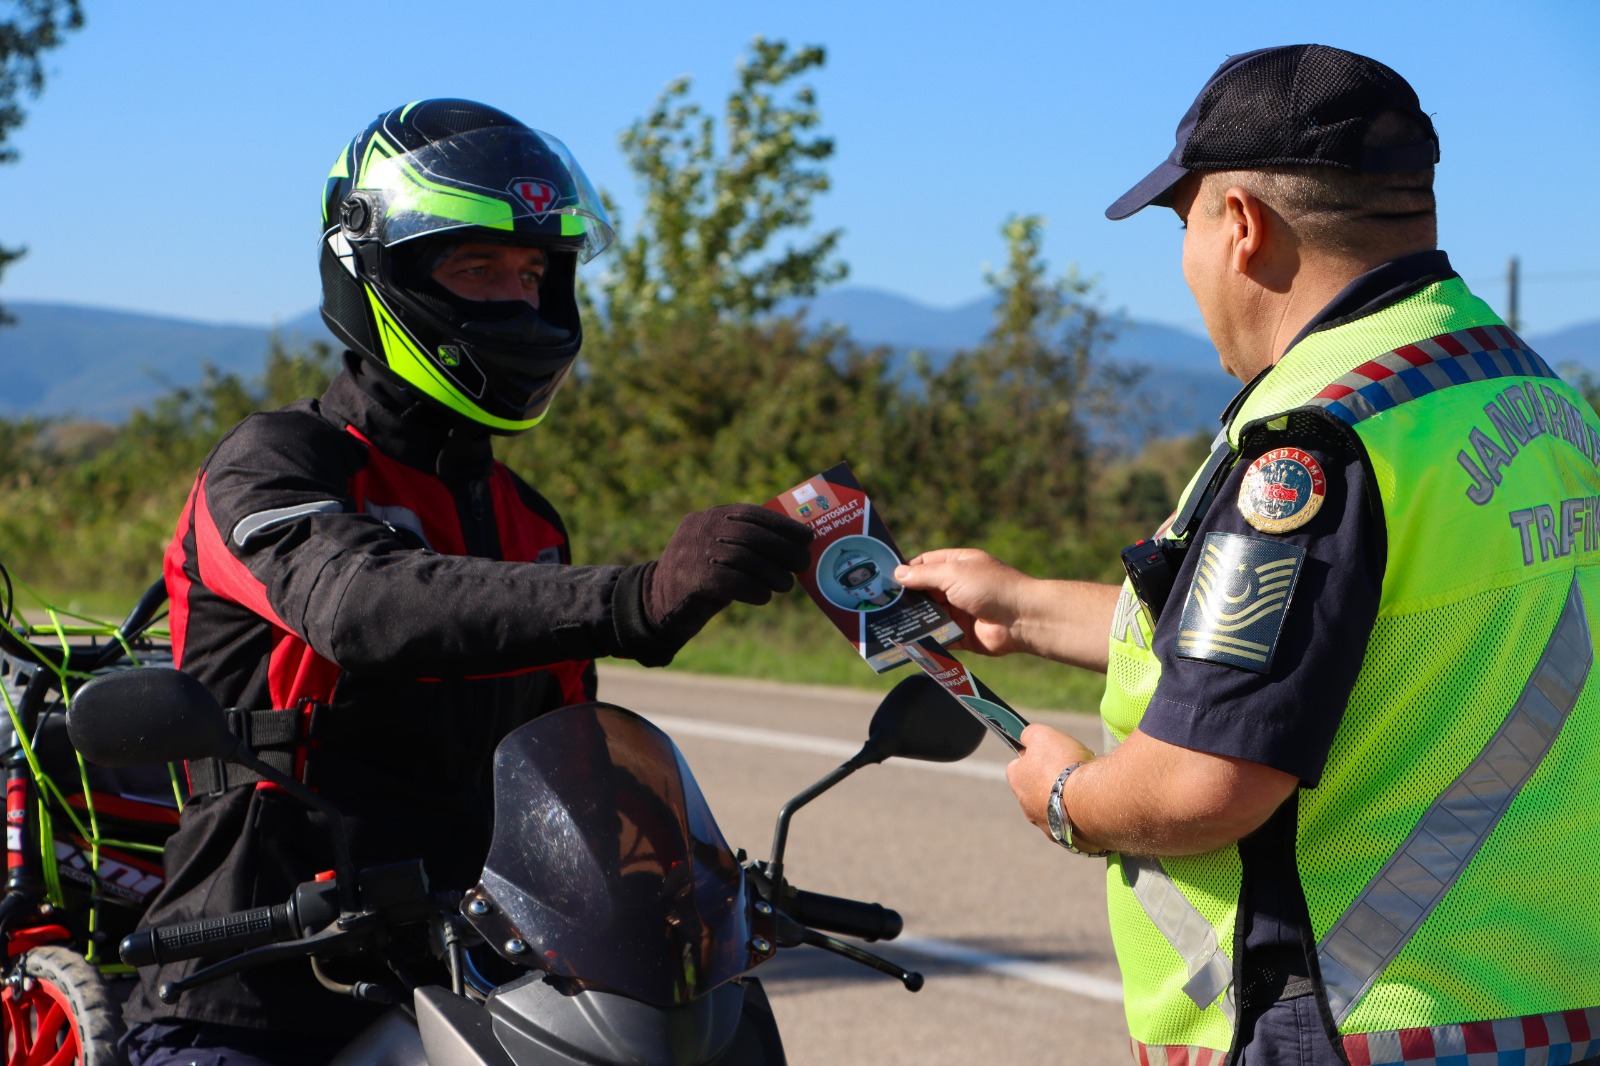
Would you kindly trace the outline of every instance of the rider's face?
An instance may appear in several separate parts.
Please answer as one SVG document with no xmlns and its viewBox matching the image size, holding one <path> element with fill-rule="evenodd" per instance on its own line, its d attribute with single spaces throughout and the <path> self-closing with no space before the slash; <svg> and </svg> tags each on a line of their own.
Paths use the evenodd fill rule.
<svg viewBox="0 0 1600 1066">
<path fill-rule="evenodd" d="M 500 301 L 523 300 L 536 309 L 539 305 L 539 288 L 548 267 L 547 254 L 541 249 L 480 242 L 468 242 L 455 246 L 431 273 L 432 279 L 456 296 L 473 301 Z"/>
<path fill-rule="evenodd" d="M 875 576 L 875 568 L 867 565 L 863 565 L 854 568 L 847 572 L 841 580 L 841 584 L 849 590 L 865 584 Z"/>
</svg>

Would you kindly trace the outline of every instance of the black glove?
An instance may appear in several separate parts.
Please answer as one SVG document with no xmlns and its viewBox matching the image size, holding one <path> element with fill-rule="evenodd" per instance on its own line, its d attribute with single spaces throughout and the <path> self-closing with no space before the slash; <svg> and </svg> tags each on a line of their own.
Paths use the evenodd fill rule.
<svg viewBox="0 0 1600 1066">
<path fill-rule="evenodd" d="M 735 503 L 692 513 L 683 519 L 659 559 L 624 576 L 621 586 L 638 585 L 642 617 L 654 638 L 646 649 L 635 634 L 623 644 L 636 660 L 647 665 L 663 665 L 718 612 L 734 601 L 756 604 L 768 603 L 774 592 L 786 592 L 794 586 L 794 574 L 809 565 L 810 528 L 779 513 L 754 505 Z"/>
</svg>

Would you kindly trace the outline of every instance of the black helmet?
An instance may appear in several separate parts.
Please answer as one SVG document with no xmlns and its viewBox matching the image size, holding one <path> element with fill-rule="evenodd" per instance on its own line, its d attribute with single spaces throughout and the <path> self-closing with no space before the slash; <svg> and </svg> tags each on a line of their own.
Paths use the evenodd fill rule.
<svg viewBox="0 0 1600 1066">
<path fill-rule="evenodd" d="M 519 432 L 538 423 L 578 354 L 582 337 L 575 291 L 575 266 L 598 255 L 613 240 L 613 229 L 592 185 L 562 142 L 488 106 L 455 98 L 419 101 L 382 114 L 348 145 L 328 176 L 323 203 L 321 252 L 322 316 L 343 342 L 449 409 L 496 432 Z M 466 301 L 429 279 L 431 268 L 453 246 L 466 240 L 543 248 L 549 258 L 537 309 L 522 301 Z"/>
</svg>

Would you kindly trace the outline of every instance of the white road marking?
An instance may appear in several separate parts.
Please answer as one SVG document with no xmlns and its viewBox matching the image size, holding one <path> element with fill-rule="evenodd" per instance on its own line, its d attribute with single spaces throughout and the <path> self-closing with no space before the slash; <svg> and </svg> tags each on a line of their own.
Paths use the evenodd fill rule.
<svg viewBox="0 0 1600 1066">
<path fill-rule="evenodd" d="M 904 936 L 884 943 L 891 950 L 976 969 L 1119 1005 L 1124 1001 L 1120 983 L 1059 966 L 992 953 L 945 940 Z M 758 746 L 784 751 L 823 755 L 843 760 L 853 756 L 860 749 L 858 744 L 813 735 L 787 732 L 664 714 L 650 714 L 649 719 L 670 734 Z M 1004 764 L 986 762 L 935 763 L 905 759 L 889 761 L 886 765 L 957 774 L 988 780 L 1005 780 Z"/>
<path fill-rule="evenodd" d="M 647 718 L 668 733 L 766 747 L 779 750 L 829 756 L 844 761 L 860 751 L 860 744 L 812 735 L 766 729 L 671 715 L 650 713 Z M 883 765 L 948 773 L 989 780 L 1005 781 L 1005 764 L 971 760 L 952 763 L 939 763 L 907 759 L 892 759 Z"/>
<path fill-rule="evenodd" d="M 986 971 L 1118 1005 L 1123 1004 L 1123 992 L 1120 983 L 1059 966 L 992 953 L 957 943 L 937 939 L 902 937 L 884 943 L 885 948 L 891 952 L 898 951 Z"/>
</svg>

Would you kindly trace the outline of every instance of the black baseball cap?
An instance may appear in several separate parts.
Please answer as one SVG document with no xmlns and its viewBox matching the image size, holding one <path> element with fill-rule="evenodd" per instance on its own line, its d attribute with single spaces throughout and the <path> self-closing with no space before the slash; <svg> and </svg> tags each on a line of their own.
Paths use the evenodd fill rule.
<svg viewBox="0 0 1600 1066">
<path fill-rule="evenodd" d="M 1410 85 L 1394 70 L 1368 57 L 1322 45 L 1291 45 L 1257 50 L 1230 57 L 1210 78 L 1177 126 L 1175 147 L 1169 157 L 1105 211 L 1108 219 L 1121 220 L 1150 205 L 1169 206 L 1173 187 L 1191 171 L 1247 169 L 1293 165 L 1325 166 L 1359 172 L 1386 173 L 1425 170 L 1439 161 L 1437 133 Z M 1400 118 L 1375 128 L 1380 118 L 1391 115 Z"/>
</svg>

